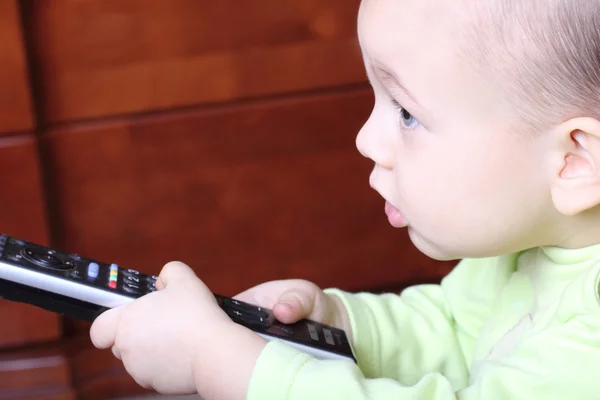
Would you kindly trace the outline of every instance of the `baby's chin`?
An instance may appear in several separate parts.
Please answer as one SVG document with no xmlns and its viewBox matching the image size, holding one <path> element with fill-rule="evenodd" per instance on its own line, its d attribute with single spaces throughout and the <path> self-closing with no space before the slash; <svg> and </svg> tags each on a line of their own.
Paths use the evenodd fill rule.
<svg viewBox="0 0 600 400">
<path fill-rule="evenodd" d="M 448 261 L 460 258 L 453 256 L 445 249 L 440 248 L 440 246 L 424 237 L 412 228 L 409 225 L 408 230 L 408 235 L 411 241 L 416 248 L 422 253 L 431 258 L 435 260 L 442 261 Z"/>
<path fill-rule="evenodd" d="M 487 241 L 481 241 L 482 237 L 473 237 L 469 240 L 468 235 L 454 234 L 450 239 L 442 238 L 433 238 L 433 235 L 425 235 L 409 226 L 408 229 L 408 234 L 411 241 L 418 250 L 430 258 L 439 261 L 449 261 L 466 259 L 471 258 L 484 258 L 501 256 L 524 249 L 520 248 L 516 249 L 511 248 L 508 244 L 491 238 Z M 464 238 L 464 240 L 456 241 L 456 238 Z"/>
<path fill-rule="evenodd" d="M 429 258 L 439 261 L 447 261 L 460 260 L 466 258 L 481 257 L 480 248 L 471 248 L 465 243 L 458 244 L 454 243 L 444 243 L 441 241 L 431 239 L 421 234 L 417 231 L 409 226 L 408 229 L 408 234 L 411 241 L 418 250 Z"/>
</svg>

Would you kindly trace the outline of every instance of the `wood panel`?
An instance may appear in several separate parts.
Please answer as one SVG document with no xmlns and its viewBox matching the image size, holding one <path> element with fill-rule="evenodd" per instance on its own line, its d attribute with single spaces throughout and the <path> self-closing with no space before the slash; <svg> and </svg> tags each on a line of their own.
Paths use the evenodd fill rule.
<svg viewBox="0 0 600 400">
<path fill-rule="evenodd" d="M 0 224 L 2 232 L 43 244 L 48 244 L 48 234 L 40 167 L 38 160 L 37 144 L 34 135 L 24 135 L 0 139 L 0 185 L 2 192 L 0 199 Z M 28 343 L 50 340 L 59 337 L 61 331 L 58 317 L 53 314 L 40 310 L 31 306 L 0 300 L 0 321 L 10 321 L 10 323 L 3 323 L 0 332 L 0 348 L 15 345 L 24 345 Z"/>
<path fill-rule="evenodd" d="M 0 135 L 15 131 L 31 130 L 34 124 L 32 110 L 24 46 L 18 8 L 17 0 L 0 0 L 0 36 L 2 43 L 0 47 L 0 90 Z"/>
<path fill-rule="evenodd" d="M 70 400 L 76 398 L 71 386 L 71 379 L 68 361 L 61 349 L 33 349 L 0 353 L 0 399 Z"/>
<path fill-rule="evenodd" d="M 330 0 L 325 4 L 320 0 L 289 0 L 283 6 L 278 0 L 220 0 L 158 0 L 150 2 L 143 0 L 26 0 L 28 33 L 32 44 L 32 56 L 37 66 L 36 73 L 40 81 L 41 112 L 43 121 L 54 122 L 162 109 L 302 90 L 366 82 L 355 32 L 356 16 L 360 0 Z"/>
<path fill-rule="evenodd" d="M 115 358 L 110 350 L 99 350 L 93 347 L 89 339 L 89 335 L 85 332 L 81 336 L 70 338 L 69 343 L 70 362 L 73 373 L 73 386 L 80 398 L 88 400 L 101 400 L 126 397 L 145 394 L 149 394 L 153 392 L 140 387 L 125 370 L 121 361 Z"/>
<path fill-rule="evenodd" d="M 350 289 L 375 287 L 415 279 L 437 278 L 447 271 L 443 265 L 429 260 L 416 251 L 403 232 L 390 228 L 383 212 L 383 202 L 368 186 L 371 163 L 360 156 L 354 147 L 355 135 L 370 112 L 372 97 L 369 88 L 278 102 L 260 102 L 248 105 L 145 118 L 133 118 L 105 124 L 58 128 L 44 135 L 43 143 L 55 175 L 53 202 L 59 206 L 53 212 L 62 223 L 57 230 L 57 242 L 66 250 L 155 274 L 169 260 L 177 259 L 189 263 L 214 291 L 231 294 L 254 284 L 272 279 L 295 277 L 309 279 L 323 286 L 335 285 Z"/>
</svg>

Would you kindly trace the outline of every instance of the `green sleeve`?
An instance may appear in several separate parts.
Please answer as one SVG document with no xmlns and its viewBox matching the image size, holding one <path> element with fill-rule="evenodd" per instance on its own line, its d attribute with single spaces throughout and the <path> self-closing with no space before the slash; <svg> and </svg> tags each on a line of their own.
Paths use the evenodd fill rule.
<svg viewBox="0 0 600 400">
<path fill-rule="evenodd" d="M 349 361 L 329 361 L 317 360 L 279 341 L 270 342 L 258 359 L 250 386 L 248 400 L 296 400 L 317 399 L 340 400 L 500 400 L 529 400 L 533 399 L 562 400 L 575 397 L 589 399 L 598 397 L 598 383 L 600 379 L 600 370 L 594 367 L 600 358 L 600 319 L 598 315 L 590 316 L 576 316 L 560 326 L 531 333 L 511 353 L 502 358 L 484 361 L 464 388 L 455 389 L 449 379 L 436 372 L 425 374 L 416 384 L 408 386 L 389 378 L 368 379 L 355 364 Z"/>
<path fill-rule="evenodd" d="M 393 379 L 405 385 L 414 385 L 427 374 L 436 372 L 446 376 L 453 387 L 463 387 L 468 379 L 468 365 L 471 361 L 474 344 L 484 322 L 488 318 L 498 294 L 506 283 L 514 269 L 512 259 L 495 259 L 464 260 L 438 285 L 417 285 L 404 290 L 401 295 L 391 294 L 378 295 L 367 293 L 351 294 L 336 290 L 329 290 L 325 292 L 339 296 L 348 310 L 354 339 L 353 347 L 361 371 L 369 378 L 384 377 Z"/>
<path fill-rule="evenodd" d="M 406 385 L 416 384 L 423 376 L 430 372 L 440 372 L 458 387 L 464 385 L 468 377 L 468 371 L 465 357 L 455 331 L 456 325 L 449 306 L 440 285 L 422 285 L 409 288 L 400 295 L 390 294 L 377 295 L 368 293 L 350 294 L 337 291 L 327 291 L 340 297 L 349 311 L 353 335 L 353 349 L 360 368 L 364 375 L 369 378 L 384 377 L 392 379 Z"/>
</svg>

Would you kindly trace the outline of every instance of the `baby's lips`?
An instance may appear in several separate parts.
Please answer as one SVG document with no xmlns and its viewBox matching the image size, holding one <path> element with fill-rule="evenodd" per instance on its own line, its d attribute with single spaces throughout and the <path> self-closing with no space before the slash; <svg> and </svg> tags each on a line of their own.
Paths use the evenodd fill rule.
<svg viewBox="0 0 600 400">
<path fill-rule="evenodd" d="M 388 218 L 389 223 L 396 228 L 402 228 L 407 226 L 407 221 L 397 208 L 396 208 L 390 203 L 386 200 L 385 207 L 385 212 Z"/>
</svg>

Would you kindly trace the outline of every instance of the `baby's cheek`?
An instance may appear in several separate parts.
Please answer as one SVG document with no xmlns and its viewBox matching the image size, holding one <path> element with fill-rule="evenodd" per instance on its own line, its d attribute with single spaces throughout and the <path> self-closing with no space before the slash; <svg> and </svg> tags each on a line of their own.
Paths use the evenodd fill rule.
<svg viewBox="0 0 600 400">
<path fill-rule="evenodd" d="M 406 208 L 401 211 L 405 213 L 410 225 L 415 229 L 428 236 L 440 236 L 453 235 L 469 218 L 473 206 L 470 201 L 473 194 L 468 184 L 470 177 L 462 174 L 452 165 L 447 165 L 431 163 L 423 163 L 417 168 L 409 168 L 400 178 L 401 204 Z"/>
</svg>

